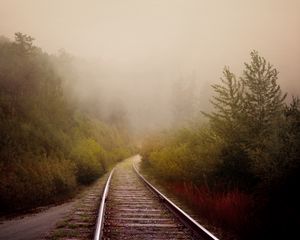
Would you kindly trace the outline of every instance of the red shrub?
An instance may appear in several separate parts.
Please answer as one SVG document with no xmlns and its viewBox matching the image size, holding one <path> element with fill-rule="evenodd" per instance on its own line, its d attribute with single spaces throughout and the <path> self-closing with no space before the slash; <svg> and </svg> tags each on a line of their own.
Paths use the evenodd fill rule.
<svg viewBox="0 0 300 240">
<path fill-rule="evenodd" d="M 192 205 L 201 217 L 205 217 L 210 223 L 238 232 L 243 231 L 247 226 L 252 216 L 253 211 L 254 207 L 254 198 L 250 195 L 242 192 L 238 190 L 234 190 L 227 192 L 217 192 L 211 191 L 205 187 L 197 187 L 191 184 L 181 183 L 173 183 L 167 186 L 172 192 Z"/>
</svg>

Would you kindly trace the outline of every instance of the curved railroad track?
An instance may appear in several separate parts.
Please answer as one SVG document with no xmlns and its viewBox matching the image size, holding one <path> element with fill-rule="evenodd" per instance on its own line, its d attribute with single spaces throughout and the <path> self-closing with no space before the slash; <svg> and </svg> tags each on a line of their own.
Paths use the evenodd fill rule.
<svg viewBox="0 0 300 240">
<path fill-rule="evenodd" d="M 133 158 L 122 163 L 112 170 L 106 184 L 101 202 L 95 231 L 94 240 L 105 239 L 160 239 L 191 239 L 218 240 L 215 236 L 194 220 L 162 194 L 145 179 L 137 170 L 133 162 Z"/>
</svg>

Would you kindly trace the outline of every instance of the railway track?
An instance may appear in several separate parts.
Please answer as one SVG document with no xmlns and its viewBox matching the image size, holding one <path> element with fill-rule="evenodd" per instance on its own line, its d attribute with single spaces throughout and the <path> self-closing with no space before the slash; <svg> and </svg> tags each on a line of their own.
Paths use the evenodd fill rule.
<svg viewBox="0 0 300 240">
<path fill-rule="evenodd" d="M 133 159 L 129 159 L 120 164 L 111 172 L 106 184 L 99 210 L 95 233 L 94 240 L 105 239 L 129 239 L 133 240 L 138 239 L 192 239 L 217 240 L 217 238 L 194 220 L 151 185 L 137 170 L 133 163 Z"/>
</svg>

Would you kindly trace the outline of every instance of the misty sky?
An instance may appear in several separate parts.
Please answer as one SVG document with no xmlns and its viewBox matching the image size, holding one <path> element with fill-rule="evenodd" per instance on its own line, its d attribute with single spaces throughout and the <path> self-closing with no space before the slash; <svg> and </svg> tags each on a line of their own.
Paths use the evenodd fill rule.
<svg viewBox="0 0 300 240">
<path fill-rule="evenodd" d="M 221 76 L 222 69 L 226 64 L 235 72 L 240 73 L 244 62 L 249 60 L 249 54 L 251 50 L 256 49 L 280 71 L 279 82 L 284 90 L 292 94 L 300 94 L 300 0 L 254 0 L 250 1 L 230 0 L 105 0 L 0 0 L 0 34 L 12 38 L 14 33 L 19 31 L 30 35 L 36 38 L 35 44 L 53 54 L 59 49 L 63 48 L 74 55 L 99 61 L 99 69 L 106 73 L 104 78 L 98 81 L 108 85 L 107 90 L 122 100 L 128 99 L 129 108 L 140 118 L 149 119 L 154 125 L 162 121 L 163 117 L 168 118 L 168 110 L 171 81 L 192 76 L 196 79 L 198 93 L 203 105 L 207 104 L 209 92 L 207 86 L 218 81 Z M 151 118 L 149 114 L 158 116 Z M 135 121 L 140 120 L 136 117 Z"/>
</svg>

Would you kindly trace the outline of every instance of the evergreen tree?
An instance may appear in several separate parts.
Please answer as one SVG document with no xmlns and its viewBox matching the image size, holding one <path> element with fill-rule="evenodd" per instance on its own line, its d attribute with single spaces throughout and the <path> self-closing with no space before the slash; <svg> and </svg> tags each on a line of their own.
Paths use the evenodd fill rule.
<svg viewBox="0 0 300 240">
<path fill-rule="evenodd" d="M 212 85 L 213 88 L 216 94 L 211 101 L 216 111 L 210 114 L 204 113 L 205 115 L 209 117 L 211 125 L 216 134 L 222 138 L 227 141 L 233 137 L 235 139 L 239 134 L 238 130 L 240 130 L 241 125 L 243 101 L 243 93 L 244 91 L 243 86 L 233 73 L 230 71 L 228 67 L 225 67 L 223 71 L 223 78 L 221 78 L 221 84 L 216 84 Z"/>
<path fill-rule="evenodd" d="M 261 137 L 268 132 L 271 131 L 275 118 L 279 116 L 282 112 L 286 95 L 287 94 L 282 94 L 280 87 L 277 83 L 278 75 L 278 71 L 262 57 L 260 56 L 256 50 L 251 53 L 251 64 L 245 63 L 245 69 L 241 78 L 242 81 L 245 88 L 244 103 L 244 110 L 247 117 L 247 121 L 246 124 L 251 138 L 257 138 Z"/>
<path fill-rule="evenodd" d="M 233 187 L 240 186 L 251 186 L 254 179 L 250 171 L 250 164 L 247 152 L 245 148 L 244 119 L 243 102 L 244 88 L 242 82 L 230 71 L 228 67 L 225 67 L 223 73 L 223 78 L 221 78 L 221 84 L 216 84 L 212 86 L 216 94 L 211 101 L 214 107 L 215 111 L 210 114 L 205 113 L 205 115 L 209 117 L 210 123 L 213 133 L 217 135 L 222 141 L 221 149 L 218 157 L 219 161 L 218 167 L 215 170 L 215 175 L 223 181 L 229 186 Z"/>
</svg>

